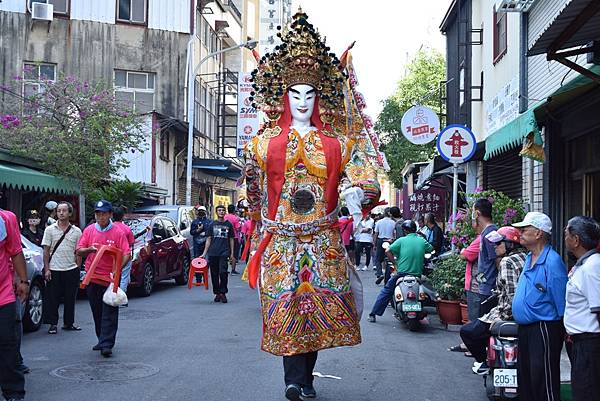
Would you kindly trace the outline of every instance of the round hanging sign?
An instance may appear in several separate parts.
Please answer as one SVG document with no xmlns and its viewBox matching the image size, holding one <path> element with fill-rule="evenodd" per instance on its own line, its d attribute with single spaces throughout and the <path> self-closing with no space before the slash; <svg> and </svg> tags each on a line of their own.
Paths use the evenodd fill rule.
<svg viewBox="0 0 600 401">
<path fill-rule="evenodd" d="M 467 161 L 472 157 L 475 152 L 477 143 L 474 135 L 470 129 L 462 125 L 455 124 L 445 127 L 438 137 L 437 142 L 437 148 L 442 158 L 452 163 L 462 163 Z"/>
<path fill-rule="evenodd" d="M 423 106 L 414 106 L 407 111 L 403 116 L 401 122 L 401 129 L 403 134 L 407 140 L 414 144 L 422 145 L 431 142 L 439 132 L 440 128 L 440 123 L 437 114 L 430 108 Z"/>
</svg>

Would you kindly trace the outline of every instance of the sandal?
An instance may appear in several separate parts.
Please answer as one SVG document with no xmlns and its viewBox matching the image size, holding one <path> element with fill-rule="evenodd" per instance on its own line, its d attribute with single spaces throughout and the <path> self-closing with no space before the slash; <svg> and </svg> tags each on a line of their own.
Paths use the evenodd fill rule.
<svg viewBox="0 0 600 401">
<path fill-rule="evenodd" d="M 466 352 L 464 352 L 465 357 L 473 357 L 472 353 L 468 351 Z"/>
<path fill-rule="evenodd" d="M 49 329 L 48 330 L 48 334 L 57 334 L 57 326 L 55 325 L 50 325 Z"/>
<path fill-rule="evenodd" d="M 82 330 L 81 327 L 78 326 L 74 324 L 73 324 L 69 326 L 64 326 L 63 325 L 62 330 L 71 331 L 80 331 Z"/>
<path fill-rule="evenodd" d="M 457 344 L 459 345 L 456 345 L 447 349 L 447 351 L 456 352 L 466 352 L 469 350 L 465 348 L 467 347 L 463 347 L 462 344 Z"/>
</svg>

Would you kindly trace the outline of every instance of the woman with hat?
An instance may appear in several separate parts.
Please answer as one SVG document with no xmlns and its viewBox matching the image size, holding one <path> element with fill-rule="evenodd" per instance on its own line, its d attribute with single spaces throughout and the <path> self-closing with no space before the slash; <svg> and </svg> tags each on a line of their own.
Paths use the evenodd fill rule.
<svg viewBox="0 0 600 401">
<path fill-rule="evenodd" d="M 44 230 L 38 228 L 41 221 L 39 213 L 35 210 L 29 210 L 26 215 L 26 218 L 28 226 L 22 229 L 21 234 L 31 242 L 37 246 L 41 246 Z"/>
<path fill-rule="evenodd" d="M 496 288 L 498 295 L 498 304 L 483 316 L 470 322 L 462 327 L 460 333 L 462 339 L 468 350 L 476 360 L 473 367 L 473 371 L 478 374 L 485 374 L 490 370 L 486 363 L 486 347 L 490 334 L 490 328 L 493 322 L 500 320 L 504 321 L 512 320 L 512 300 L 516 289 L 517 283 L 525 262 L 526 252 L 520 243 L 520 231 L 513 227 L 505 226 L 486 235 L 486 239 L 495 244 L 496 260 L 498 271 L 496 282 Z"/>
</svg>

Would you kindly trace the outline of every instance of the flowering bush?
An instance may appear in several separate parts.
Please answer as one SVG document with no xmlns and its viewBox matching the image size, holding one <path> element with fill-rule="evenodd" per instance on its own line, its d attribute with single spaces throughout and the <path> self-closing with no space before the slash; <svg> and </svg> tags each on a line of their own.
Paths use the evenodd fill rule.
<svg viewBox="0 0 600 401">
<path fill-rule="evenodd" d="M 521 221 L 525 214 L 523 205 L 520 200 L 514 200 L 505 195 L 504 193 L 493 190 L 482 191 L 479 187 L 474 193 L 470 194 L 461 193 L 467 198 L 467 209 L 459 210 L 455 216 L 451 216 L 448 222 L 449 227 L 456 221 L 456 227 L 448 233 L 451 243 L 459 249 L 463 249 L 467 246 L 474 240 L 476 233 L 472 226 L 471 213 L 473 205 L 477 199 L 486 198 L 492 203 L 492 222 L 499 227 L 509 225 L 517 221 Z"/>
<path fill-rule="evenodd" d="M 11 85 L 0 85 L 0 109 L 4 114 L 0 114 L 0 147 L 8 150 L 12 153 L 37 160 L 43 169 L 52 174 L 76 179 L 82 183 L 84 193 L 88 193 L 121 168 L 128 165 L 127 153 L 144 150 L 144 134 L 141 129 L 141 121 L 131 108 L 119 103 L 115 98 L 112 88 L 102 83 L 89 83 L 70 76 L 53 81 L 38 79 L 25 69 L 22 77 L 16 77 Z M 39 88 L 39 90 L 23 95 L 24 77 L 31 87 Z"/>
</svg>

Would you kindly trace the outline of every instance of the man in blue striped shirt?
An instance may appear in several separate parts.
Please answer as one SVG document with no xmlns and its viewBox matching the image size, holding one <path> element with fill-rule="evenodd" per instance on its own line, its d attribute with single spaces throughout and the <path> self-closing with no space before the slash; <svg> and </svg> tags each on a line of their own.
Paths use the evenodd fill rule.
<svg viewBox="0 0 600 401">
<path fill-rule="evenodd" d="M 521 244 L 530 251 L 527 257 L 513 300 L 512 310 L 514 319 L 519 325 L 519 333 L 518 383 L 520 399 L 531 401 L 560 401 L 560 357 L 564 336 L 563 318 L 565 307 L 565 296 L 567 280 L 567 270 L 560 256 L 549 244 L 552 227 L 551 219 L 546 215 L 538 212 L 529 212 L 523 221 L 512 225 L 521 229 Z"/>
</svg>

